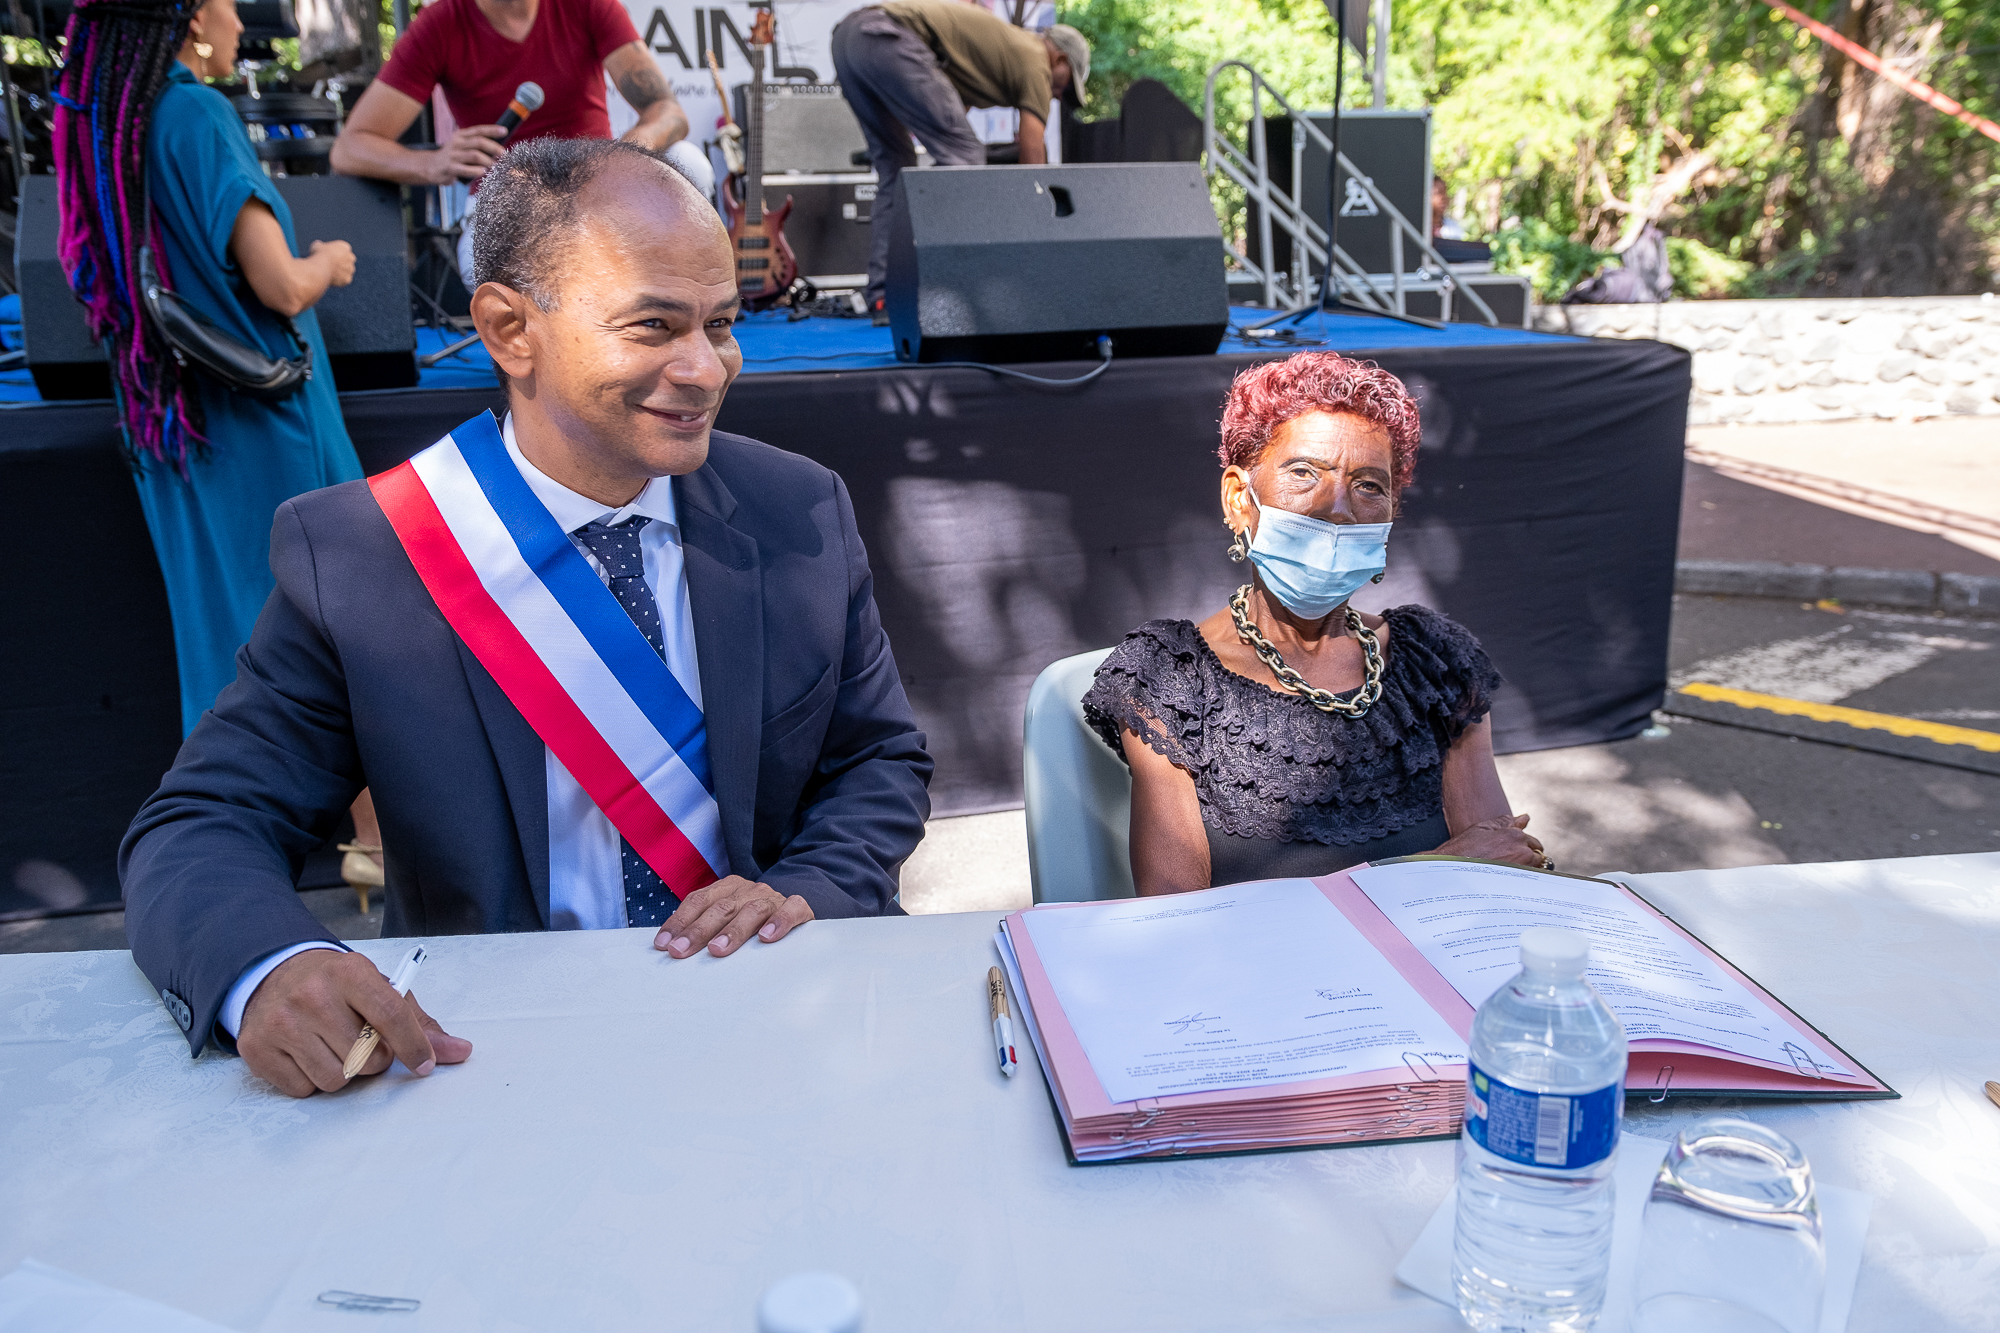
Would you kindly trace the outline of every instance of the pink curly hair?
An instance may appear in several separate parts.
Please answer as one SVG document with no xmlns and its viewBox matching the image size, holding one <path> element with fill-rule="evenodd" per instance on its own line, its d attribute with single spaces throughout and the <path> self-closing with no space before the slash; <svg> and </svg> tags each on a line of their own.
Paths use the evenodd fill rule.
<svg viewBox="0 0 2000 1333">
<path fill-rule="evenodd" d="M 1253 467 L 1278 426 L 1308 412 L 1353 413 L 1381 426 L 1389 434 L 1393 451 L 1396 488 L 1405 487 L 1413 476 L 1421 429 L 1418 407 L 1398 378 L 1370 362 L 1353 361 L 1334 353 L 1305 353 L 1246 369 L 1234 379 L 1225 403 L 1218 454 L 1224 466 Z"/>
</svg>

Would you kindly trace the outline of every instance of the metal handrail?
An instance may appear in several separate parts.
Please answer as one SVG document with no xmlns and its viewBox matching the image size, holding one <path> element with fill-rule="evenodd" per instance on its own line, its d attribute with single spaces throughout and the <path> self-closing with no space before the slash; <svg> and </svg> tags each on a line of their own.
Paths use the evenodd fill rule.
<svg viewBox="0 0 2000 1333">
<path fill-rule="evenodd" d="M 1242 188 L 1256 206 L 1260 264 L 1232 247 L 1232 258 L 1263 286 L 1266 306 L 1295 310 L 1311 307 L 1319 297 L 1312 289 L 1311 263 L 1328 268 L 1329 231 L 1310 216 L 1303 199 L 1303 156 L 1308 139 L 1325 151 L 1391 221 L 1391 289 L 1386 294 L 1341 246 L 1332 245 L 1333 267 L 1341 287 L 1349 287 L 1361 304 L 1388 313 L 1407 315 L 1404 256 L 1407 234 L 1426 263 L 1441 275 L 1441 319 L 1450 322 L 1454 296 L 1461 291 L 1489 325 L 1498 326 L 1497 316 L 1476 291 L 1453 280 L 1450 267 L 1424 236 L 1344 153 L 1334 153 L 1332 141 L 1247 62 L 1232 59 L 1219 62 L 1208 72 L 1204 89 L 1203 145 L 1208 177 L 1223 174 Z M 1219 74 L 1234 67 L 1250 75 L 1252 98 L 1248 155 L 1216 130 L 1215 87 Z M 1290 193 L 1277 193 L 1271 184 L 1264 104 L 1266 95 L 1288 116 L 1293 127 Z M 1270 264 L 1274 225 L 1293 237 L 1291 272 L 1282 276 Z"/>
</svg>

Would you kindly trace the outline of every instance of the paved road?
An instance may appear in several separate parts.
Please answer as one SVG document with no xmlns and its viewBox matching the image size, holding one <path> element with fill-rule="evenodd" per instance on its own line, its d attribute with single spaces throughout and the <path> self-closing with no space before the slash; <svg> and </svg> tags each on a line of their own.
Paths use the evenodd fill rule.
<svg viewBox="0 0 2000 1333">
<path fill-rule="evenodd" d="M 2000 776 L 1730 726 L 1672 718 L 1659 738 L 1501 758 L 1502 773 L 1516 808 L 1535 814 L 1532 825 L 1566 869 L 1647 871 L 2000 850 Z M 1837 612 L 1762 599 L 1679 597 L 1669 666 L 1677 683 L 1697 678 L 1762 693 L 2000 733 L 2000 622 L 1860 610 Z"/>
<path fill-rule="evenodd" d="M 1790 493 L 1690 462 L 1686 469 L 1679 548 L 1680 560 L 1748 560 L 2000 575 L 2000 542 L 1951 534 L 1936 525 L 1913 520 L 1908 511 L 1894 513 L 1831 499 L 1825 492 Z M 1749 459 L 1990 520 L 2000 521 L 2000 475 L 1987 462 L 2000 447 L 2000 420 L 1965 418 L 1908 423 L 1855 421 L 1798 426 L 1701 427 L 1690 432 L 1689 444 L 1707 456 Z"/>
<path fill-rule="evenodd" d="M 1612 870 L 1649 871 L 2000 850 L 2000 776 L 1676 717 L 1657 738 L 1501 757 L 1508 794 L 1565 869 L 1588 873 Z M 1678 597 L 1670 664 L 1676 683 L 1699 678 L 1741 689 L 2000 732 L 2000 622 L 1855 610 L 1842 613 L 1761 599 Z M 930 864 L 912 901 L 933 912 L 1027 903 L 1024 851 L 988 845 L 1023 835 L 1002 815 L 934 824 L 929 861 L 951 860 L 949 868 Z M 124 947 L 122 913 L 0 925 L 0 951 Z M 304 894 L 309 905 L 343 938 L 370 937 L 380 931 L 380 903 L 363 919 L 347 889 Z"/>
</svg>

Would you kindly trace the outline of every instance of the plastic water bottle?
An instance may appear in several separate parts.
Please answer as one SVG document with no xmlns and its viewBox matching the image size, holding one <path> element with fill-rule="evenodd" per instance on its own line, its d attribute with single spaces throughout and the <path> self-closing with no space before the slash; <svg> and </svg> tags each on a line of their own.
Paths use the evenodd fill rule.
<svg viewBox="0 0 2000 1333">
<path fill-rule="evenodd" d="M 1532 927 L 1521 934 L 1521 972 L 1487 999 L 1475 1016 L 1457 1201 L 1453 1278 L 1460 1314 L 1474 1330 L 1517 1333 L 1580 1333 L 1594 1324 L 1603 1304 L 1610 1256 L 1614 1204 L 1613 1165 L 1623 1110 L 1628 1045 L 1622 1027 L 1584 977 L 1590 942 L 1580 934 L 1551 927 Z"/>
</svg>

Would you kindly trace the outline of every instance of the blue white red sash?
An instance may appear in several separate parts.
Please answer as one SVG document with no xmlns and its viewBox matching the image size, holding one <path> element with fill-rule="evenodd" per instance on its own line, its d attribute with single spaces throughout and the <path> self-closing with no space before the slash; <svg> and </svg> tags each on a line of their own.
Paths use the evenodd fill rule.
<svg viewBox="0 0 2000 1333">
<path fill-rule="evenodd" d="M 642 858 L 682 897 L 724 874 L 727 863 L 706 748 L 703 713 L 520 475 L 491 415 L 483 413 L 398 467 L 370 479 L 370 487 L 427 589 L 452 627 L 547 746 Z"/>
</svg>

